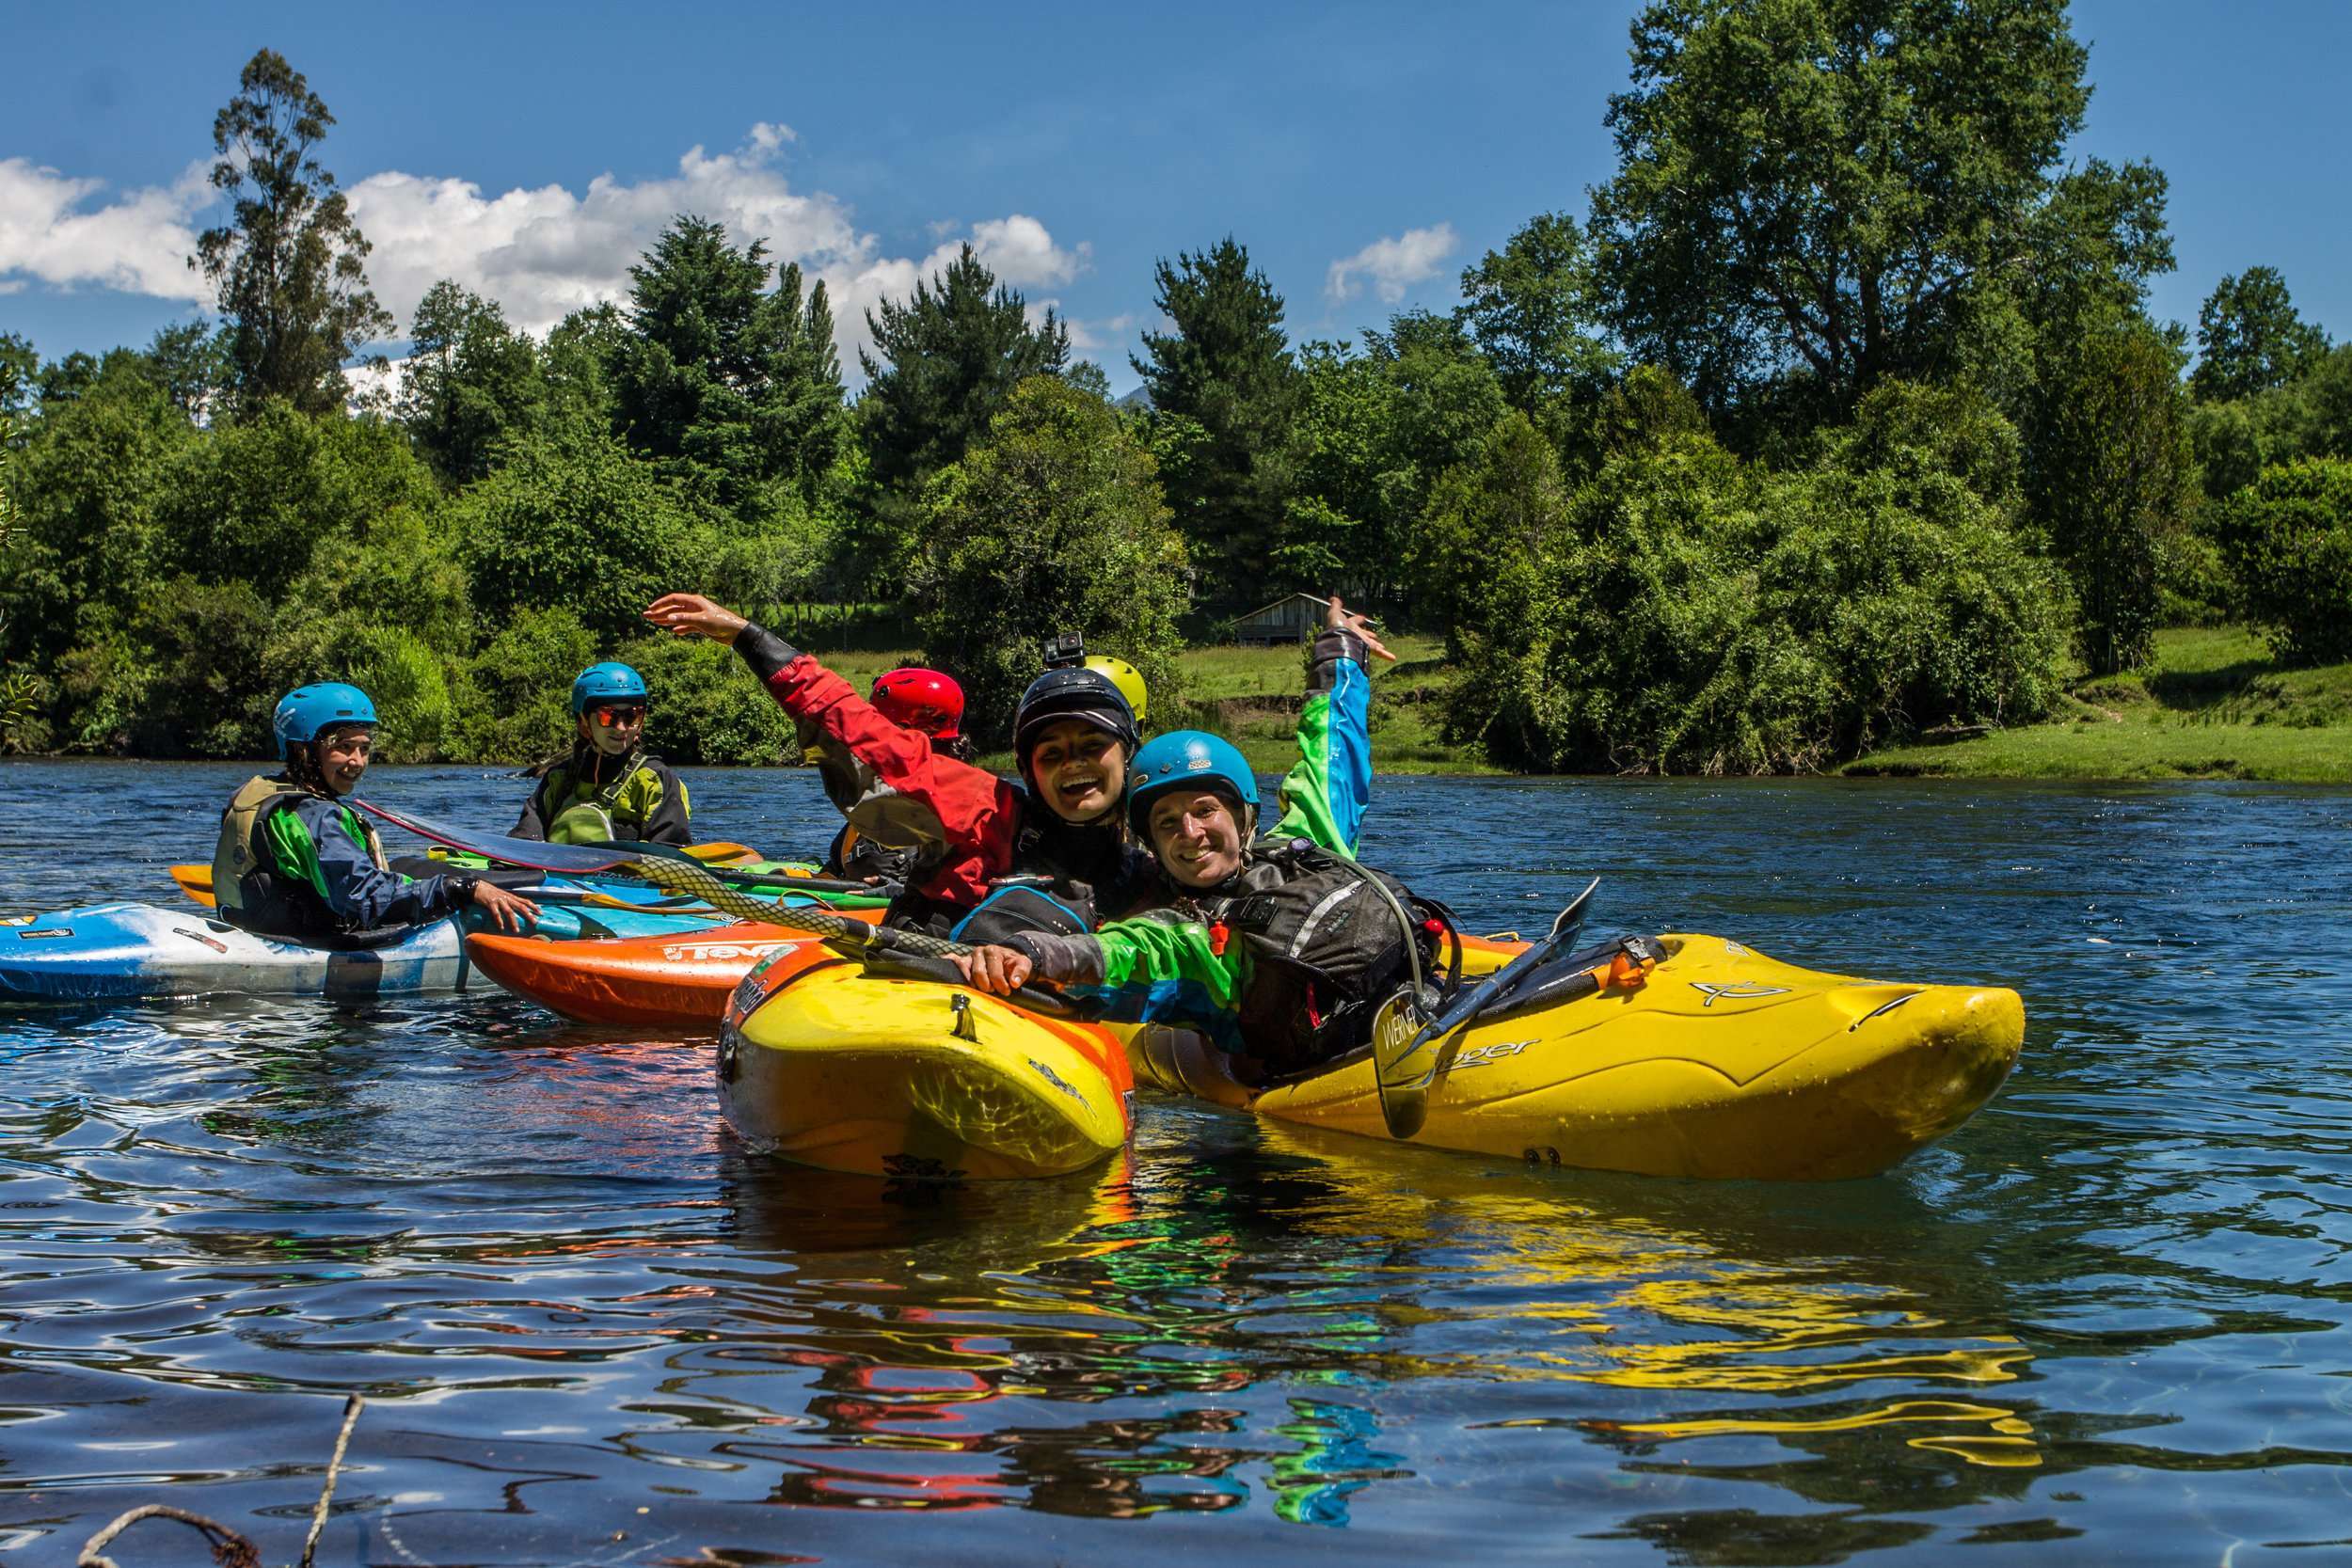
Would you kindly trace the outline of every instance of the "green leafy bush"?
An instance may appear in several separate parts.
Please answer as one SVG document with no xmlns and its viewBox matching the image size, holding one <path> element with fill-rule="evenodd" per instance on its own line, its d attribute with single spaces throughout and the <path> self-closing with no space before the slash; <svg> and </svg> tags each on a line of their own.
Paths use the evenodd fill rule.
<svg viewBox="0 0 2352 1568">
<path fill-rule="evenodd" d="M 1466 667 L 1448 707 L 1448 730 L 1456 739 L 1482 737 L 1496 761 L 1528 768 L 1740 773 L 1816 769 L 1885 736 L 1959 721 L 2013 721 L 2039 716 L 2058 694 L 2068 632 L 2062 579 L 2004 527 L 1998 506 L 1966 483 L 2009 470 L 1875 436 L 1867 424 L 1832 442 L 1830 462 L 1813 471 L 1777 476 L 1744 465 L 1705 436 L 1664 432 L 1649 447 L 1614 455 L 1533 547 L 1506 552 L 1459 635 Z"/>
<path fill-rule="evenodd" d="M 2352 459 L 2315 458 L 2270 467 L 2217 509 L 2217 529 L 2223 552 L 2241 585 L 2249 616 L 2261 625 L 2282 658 L 2292 663 L 2315 664 L 2352 658 Z"/>
<path fill-rule="evenodd" d="M 661 594 L 693 581 L 687 549 L 691 515 L 646 464 L 636 463 L 617 442 L 599 433 L 573 430 L 557 439 L 534 437 L 512 444 L 504 466 L 450 503 L 452 527 L 472 582 L 475 609 L 489 622 L 522 610 L 564 609 L 592 631 L 608 638 L 630 637 L 642 627 L 641 610 Z"/>
<path fill-rule="evenodd" d="M 651 702 L 645 736 L 648 748 L 675 765 L 774 765 L 793 749 L 792 724 L 733 651 L 704 640 L 644 639 L 612 655 L 636 666 L 647 681 Z"/>
<path fill-rule="evenodd" d="M 544 758 L 567 750 L 575 728 L 567 707 L 571 684 L 580 671 L 602 657 L 598 641 L 570 610 L 516 610 L 472 660 L 464 685 L 471 699 L 461 708 L 452 738 L 450 754 L 460 760 L 496 762 Z"/>
</svg>

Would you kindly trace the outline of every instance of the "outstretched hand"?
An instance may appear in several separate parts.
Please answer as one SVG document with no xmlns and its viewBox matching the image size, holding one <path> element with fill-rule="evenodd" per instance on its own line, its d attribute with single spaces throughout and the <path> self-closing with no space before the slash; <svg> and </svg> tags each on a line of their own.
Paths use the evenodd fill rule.
<svg viewBox="0 0 2352 1568">
<path fill-rule="evenodd" d="M 1028 980 L 1033 973 L 1033 963 L 1029 957 L 1016 949 L 1003 946 L 984 945 L 966 952 L 951 955 L 950 959 L 975 990 L 993 995 L 1009 995 Z"/>
<path fill-rule="evenodd" d="M 681 637 L 701 636 L 724 645 L 731 645 L 748 624 L 746 619 L 697 594 L 675 593 L 660 597 L 644 612 L 644 618 L 656 626 Z"/>
<path fill-rule="evenodd" d="M 1394 661 L 1396 657 L 1369 627 L 1368 619 L 1364 614 L 1346 610 L 1339 594 L 1328 595 L 1325 629 L 1346 631 L 1361 641 L 1369 652 L 1382 659 Z"/>
</svg>

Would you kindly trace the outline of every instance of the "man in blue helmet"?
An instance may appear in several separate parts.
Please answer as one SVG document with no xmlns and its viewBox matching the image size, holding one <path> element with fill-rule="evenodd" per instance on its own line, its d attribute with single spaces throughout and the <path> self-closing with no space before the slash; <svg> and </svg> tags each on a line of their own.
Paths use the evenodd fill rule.
<svg viewBox="0 0 2352 1568">
<path fill-rule="evenodd" d="M 491 882 L 460 873 L 412 879 L 390 870 L 372 825 L 342 801 L 355 790 L 369 764 L 377 715 L 367 694 L 345 683 L 326 683 L 298 688 L 280 701 L 272 719 L 283 771 L 274 777 L 257 776 L 241 787 L 224 813 L 212 872 L 219 917 L 258 934 L 325 947 L 366 946 L 475 906 L 503 929 L 525 929 L 540 912 L 536 904 Z"/>
<path fill-rule="evenodd" d="M 1114 1018 L 1197 1027 L 1228 1051 L 1252 1058 L 1266 1076 L 1300 1071 L 1366 1043 L 1374 1009 L 1402 984 L 1432 971 L 1447 923 L 1443 910 L 1354 859 L 1371 780 L 1365 657 L 1393 656 L 1334 598 L 1315 649 L 1309 701 L 1298 730 L 1299 757 L 1281 785 L 1277 827 L 1257 837 L 1258 783 L 1238 748 L 1204 731 L 1169 732 L 1145 744 L 1132 764 L 1126 804 L 1134 832 L 1151 847 L 1170 886 L 1167 907 L 1104 925 L 1089 936 L 1021 931 L 957 960 L 976 987 L 1004 994 L 1035 975 L 1105 1003 Z"/>
<path fill-rule="evenodd" d="M 690 804 L 684 784 L 664 761 L 642 749 L 649 697 L 644 678 L 628 665 L 608 661 L 592 665 L 574 681 L 569 701 L 576 730 L 570 753 L 548 766 L 511 835 L 522 839 L 573 844 L 639 841 L 682 846 L 691 843 Z"/>
</svg>

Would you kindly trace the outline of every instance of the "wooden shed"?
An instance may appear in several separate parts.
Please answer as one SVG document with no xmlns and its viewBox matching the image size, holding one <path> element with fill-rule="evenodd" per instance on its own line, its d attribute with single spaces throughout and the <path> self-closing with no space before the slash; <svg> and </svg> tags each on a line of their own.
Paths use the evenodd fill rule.
<svg viewBox="0 0 2352 1568">
<path fill-rule="evenodd" d="M 1244 646 L 1267 646 L 1309 641 L 1324 625 L 1328 602 L 1324 596 L 1297 592 L 1227 622 L 1231 641 Z"/>
</svg>

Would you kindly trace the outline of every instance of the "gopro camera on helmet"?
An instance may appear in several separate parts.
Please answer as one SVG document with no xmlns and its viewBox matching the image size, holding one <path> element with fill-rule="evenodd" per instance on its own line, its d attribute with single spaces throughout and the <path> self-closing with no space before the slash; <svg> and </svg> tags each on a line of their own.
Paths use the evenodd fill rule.
<svg viewBox="0 0 2352 1568">
<path fill-rule="evenodd" d="M 1082 664 L 1086 658 L 1083 635 L 1076 632 L 1063 632 L 1044 640 L 1041 649 L 1043 668 L 1050 670 L 1076 667 Z"/>
</svg>

